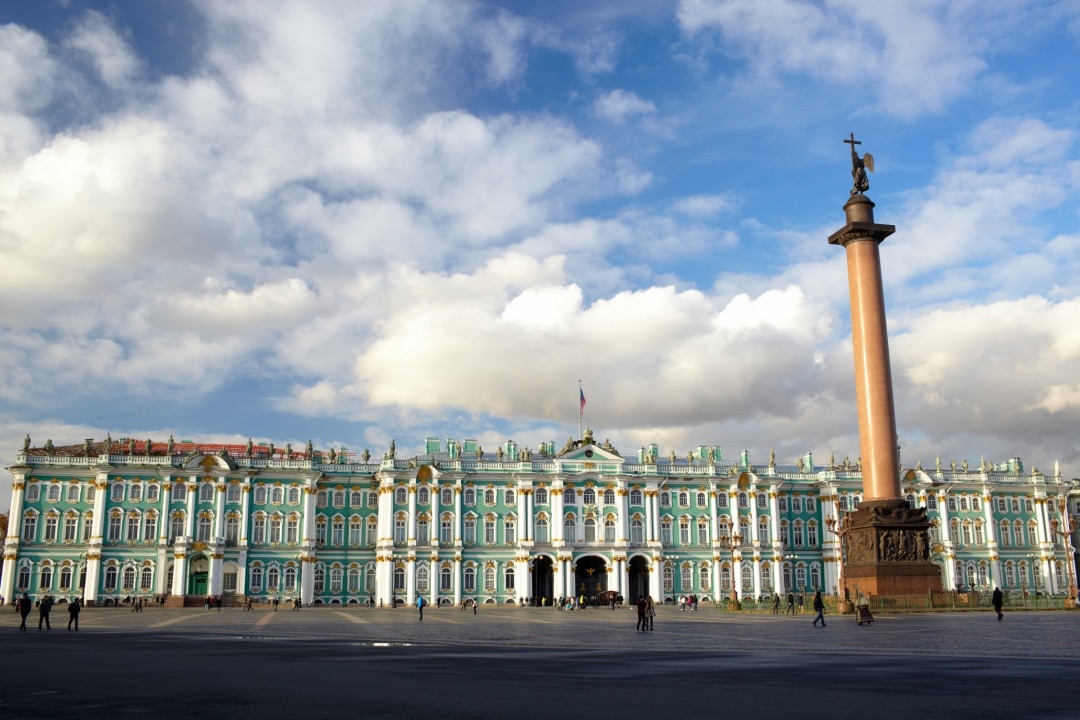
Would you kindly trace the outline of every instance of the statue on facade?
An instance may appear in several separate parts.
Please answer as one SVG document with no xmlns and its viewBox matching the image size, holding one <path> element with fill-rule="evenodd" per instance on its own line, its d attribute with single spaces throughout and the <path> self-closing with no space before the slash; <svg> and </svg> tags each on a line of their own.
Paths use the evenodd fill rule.
<svg viewBox="0 0 1080 720">
<path fill-rule="evenodd" d="M 935 460 L 935 464 L 936 472 L 939 473 L 941 472 L 941 459 L 940 454 L 938 454 Z"/>
<path fill-rule="evenodd" d="M 396 455 L 396 443 L 394 439 L 392 439 L 390 445 L 389 450 L 386 457 L 389 459 L 395 459 Z"/>
<path fill-rule="evenodd" d="M 135 439 L 129 436 L 127 446 L 127 451 L 129 456 L 133 456 L 135 453 L 135 448 L 136 446 Z"/>
<path fill-rule="evenodd" d="M 335 464 L 337 459 L 337 454 L 335 449 L 331 448 L 328 454 L 329 464 Z"/>
<path fill-rule="evenodd" d="M 856 153 L 855 146 L 862 143 L 854 139 L 852 132 L 849 139 L 845 139 L 843 142 L 851 146 L 851 159 L 852 165 L 853 187 L 850 195 L 854 195 L 866 192 L 870 187 L 866 171 L 874 172 L 874 157 L 869 153 L 864 153 L 861 157 Z"/>
<path fill-rule="evenodd" d="M 83 446 L 84 455 L 88 457 L 91 455 L 92 447 L 92 438 L 87 438 L 84 442 L 84 448 Z"/>
<path fill-rule="evenodd" d="M 498 461 L 502 463 L 504 455 L 504 450 L 500 445 L 497 449 L 496 453 Z"/>
<path fill-rule="evenodd" d="M 253 440 L 249 437 L 246 444 L 245 450 L 245 454 L 248 458 L 252 457 L 253 453 Z"/>
<path fill-rule="evenodd" d="M 962 468 L 963 472 L 967 473 L 969 468 L 968 461 L 965 459 L 962 464 Z"/>
<path fill-rule="evenodd" d="M 797 461 L 797 469 L 800 474 L 804 471 L 805 466 L 803 458 L 799 458 Z"/>
<path fill-rule="evenodd" d="M 291 443 L 287 443 L 285 449 L 285 459 L 291 459 L 292 454 L 292 450 Z"/>
<path fill-rule="evenodd" d="M 168 456 L 172 456 L 175 448 L 175 444 L 173 435 L 171 433 L 167 442 L 167 446 L 166 453 Z"/>
<path fill-rule="evenodd" d="M 152 444 L 153 446 L 152 440 L 148 438 L 146 441 L 146 452 L 145 454 L 149 457 L 152 453 Z"/>
<path fill-rule="evenodd" d="M 268 458 L 273 459 L 275 453 L 275 449 L 274 442 L 273 444 L 272 442 L 268 444 Z"/>
<path fill-rule="evenodd" d="M 589 445 L 590 444 L 595 444 L 593 432 L 589 426 L 587 426 L 584 432 L 583 439 L 583 444 Z"/>
<path fill-rule="evenodd" d="M 30 450 L 31 439 L 30 435 L 27 433 L 24 438 L 22 449 L 22 453 L 26 453 Z"/>
<path fill-rule="evenodd" d="M 776 465 L 775 460 L 775 449 L 770 450 L 768 467 L 771 469 L 775 469 Z"/>
<path fill-rule="evenodd" d="M 478 443 L 476 450 L 476 456 L 478 460 L 482 460 L 484 455 L 484 452 L 481 446 Z"/>
<path fill-rule="evenodd" d="M 361 456 L 364 463 L 367 464 L 370 459 L 371 455 L 369 449 L 365 448 Z"/>
<path fill-rule="evenodd" d="M 309 440 L 306 445 L 304 455 L 305 459 L 311 460 L 314 456 L 313 442 Z"/>
</svg>

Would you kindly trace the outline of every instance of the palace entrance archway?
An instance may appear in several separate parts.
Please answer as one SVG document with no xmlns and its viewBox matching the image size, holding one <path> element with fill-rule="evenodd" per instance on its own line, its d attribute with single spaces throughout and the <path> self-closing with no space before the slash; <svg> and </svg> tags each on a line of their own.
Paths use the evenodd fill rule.
<svg viewBox="0 0 1080 720">
<path fill-rule="evenodd" d="M 187 594 L 194 596 L 203 596 L 207 595 L 209 586 L 209 560 L 204 556 L 201 555 L 197 556 L 193 556 L 190 561 L 190 565 L 187 588 Z"/>
<path fill-rule="evenodd" d="M 647 558 L 639 555 L 631 558 L 628 564 L 628 593 L 626 598 L 628 603 L 635 603 L 639 597 L 647 597 L 650 595 L 649 584 L 649 564 Z"/>
<path fill-rule="evenodd" d="M 575 594 L 579 598 L 583 595 L 590 604 L 599 593 L 607 590 L 607 563 L 605 559 L 595 556 L 585 556 L 577 559 L 575 574 Z"/>
<path fill-rule="evenodd" d="M 532 565 L 532 579 L 531 595 L 534 605 L 541 606 L 541 598 L 546 598 L 546 605 L 550 606 L 555 598 L 554 591 L 554 581 L 553 562 L 551 558 L 545 555 L 539 555 L 534 558 Z"/>
</svg>

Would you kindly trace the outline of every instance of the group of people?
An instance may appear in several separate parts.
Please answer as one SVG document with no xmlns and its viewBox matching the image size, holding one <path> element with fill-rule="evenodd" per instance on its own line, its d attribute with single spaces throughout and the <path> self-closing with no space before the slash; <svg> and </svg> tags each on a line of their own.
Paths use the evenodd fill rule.
<svg viewBox="0 0 1080 720">
<path fill-rule="evenodd" d="M 637 631 L 654 631 L 655 606 L 654 602 L 651 596 L 640 596 L 636 604 L 637 612 Z"/>
<path fill-rule="evenodd" d="M 39 629 L 51 630 L 50 613 L 55 602 L 51 595 L 45 595 L 36 604 L 39 611 Z M 28 594 L 24 592 L 22 596 L 15 600 L 15 610 L 21 615 L 20 631 L 27 631 L 26 623 L 34 604 Z M 74 624 L 74 628 L 77 632 L 79 628 L 78 618 L 81 608 L 80 600 L 76 597 L 68 606 L 69 619 L 68 628 L 69 632 Z"/>
<path fill-rule="evenodd" d="M 798 614 L 804 613 L 804 601 L 802 591 L 797 595 L 792 592 L 788 592 L 786 598 L 787 605 L 784 614 L 796 615 L 796 606 Z M 780 609 L 781 599 L 779 595 L 774 593 L 772 605 L 772 614 L 778 614 Z M 820 596 L 820 590 L 817 594 Z"/>
<path fill-rule="evenodd" d="M 697 611 L 699 606 L 699 600 L 696 595 L 690 595 L 688 596 L 680 596 L 678 599 L 678 604 L 680 611 Z"/>
</svg>

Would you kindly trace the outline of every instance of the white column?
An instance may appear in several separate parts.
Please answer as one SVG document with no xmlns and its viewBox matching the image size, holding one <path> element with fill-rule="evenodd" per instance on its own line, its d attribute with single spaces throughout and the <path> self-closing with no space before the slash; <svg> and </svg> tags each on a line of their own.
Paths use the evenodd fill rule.
<svg viewBox="0 0 1080 720">
<path fill-rule="evenodd" d="M 719 555 L 713 555 L 712 574 L 713 596 L 714 603 L 720 603 L 722 600 L 721 575 L 721 564 L 722 560 Z"/>
<path fill-rule="evenodd" d="M 437 553 L 433 553 L 429 559 L 429 597 L 427 598 L 428 604 L 435 607 L 439 607 L 439 599 L 440 579 L 441 570 L 439 557 Z"/>
<path fill-rule="evenodd" d="M 456 555 L 453 562 L 453 596 L 455 606 L 460 606 L 462 599 L 462 560 L 460 555 Z"/>
<path fill-rule="evenodd" d="M 314 599 L 314 585 L 315 545 L 316 499 L 317 488 L 316 481 L 312 480 L 310 485 L 303 487 L 303 514 L 301 519 L 302 529 L 301 560 L 300 565 L 300 597 L 303 604 L 310 605 Z"/>
<path fill-rule="evenodd" d="M 408 488 L 408 504 L 407 541 L 409 545 L 415 545 L 417 532 L 417 515 L 416 494 L 417 488 L 415 484 L 415 479 L 410 481 Z"/>
<path fill-rule="evenodd" d="M 86 577 L 83 595 L 83 601 L 88 604 L 92 604 L 97 601 L 100 579 L 103 539 L 103 529 L 106 518 L 105 510 L 108 488 L 108 472 L 98 472 L 94 482 L 95 490 L 94 514 L 91 533 L 86 556 Z"/>
<path fill-rule="evenodd" d="M 415 605 L 416 601 L 416 584 L 415 580 L 416 570 L 416 558 L 414 554 L 409 554 L 406 559 L 406 575 L 405 602 L 407 607 L 411 607 Z"/>
<path fill-rule="evenodd" d="M 154 580 L 154 591 L 156 595 L 162 595 L 171 591 L 171 588 L 167 588 L 166 584 L 168 573 L 168 562 L 169 558 L 168 547 L 159 544 L 157 554 L 157 571 Z"/>
<path fill-rule="evenodd" d="M 248 545 L 250 517 L 251 487 L 250 483 L 245 483 L 242 488 L 243 492 L 241 510 L 241 517 L 239 533 L 239 546 L 245 549 Z M 241 571 L 243 573 L 247 571 L 242 568 Z"/>
<path fill-rule="evenodd" d="M 518 519 L 517 528 L 517 545 L 520 546 L 521 542 L 531 539 L 531 523 L 529 511 L 529 501 L 531 489 L 519 488 L 515 486 L 517 493 L 517 499 L 516 503 Z"/>
<path fill-rule="evenodd" d="M 749 490 L 750 520 L 751 520 L 749 528 L 751 538 L 744 538 L 744 542 L 754 541 L 750 544 L 754 547 L 758 547 L 758 543 L 766 539 L 758 538 L 757 491 L 757 485 L 751 485 Z"/>
<path fill-rule="evenodd" d="M 769 490 L 770 514 L 770 528 L 771 542 L 774 548 L 780 548 L 779 523 L 780 515 L 778 507 L 778 491 L 774 489 Z"/>
<path fill-rule="evenodd" d="M 158 529 L 158 544 L 164 546 L 168 544 L 168 537 L 171 525 L 170 510 L 172 482 L 167 475 L 162 484 L 162 492 L 160 514 L 161 519 Z M 167 592 L 163 588 L 162 593 Z"/>
<path fill-rule="evenodd" d="M 4 544 L 3 574 L 0 578 L 0 593 L 7 602 L 14 597 L 19 541 L 22 529 L 22 510 L 27 470 L 18 470 L 12 469 L 13 479 L 12 487 L 13 491 L 9 514 L 9 521 Z"/>
<path fill-rule="evenodd" d="M 733 554 L 732 565 L 732 585 L 737 597 L 740 601 L 744 598 L 744 591 L 742 585 L 742 574 L 741 570 L 742 562 L 741 552 L 738 551 Z"/>
<path fill-rule="evenodd" d="M 196 499 L 198 491 L 197 476 L 190 476 L 186 484 L 187 486 L 187 504 L 186 502 L 187 513 L 185 527 L 185 537 L 192 538 L 195 536 L 195 525 L 196 519 L 195 514 Z"/>
<path fill-rule="evenodd" d="M 629 520 L 629 512 L 628 497 L 629 491 L 621 480 L 616 490 L 617 510 L 618 513 L 616 542 L 621 546 L 625 546 L 629 540 L 628 524 Z M 625 558 L 623 563 L 625 566 Z"/>
<path fill-rule="evenodd" d="M 761 558 L 759 553 L 755 552 L 753 556 L 753 582 L 754 586 L 751 593 L 756 597 L 760 597 L 762 584 L 761 577 Z"/>
<path fill-rule="evenodd" d="M 1004 586 L 1001 569 L 1001 562 L 999 552 L 997 527 L 993 517 L 992 495 L 990 488 L 984 487 L 983 492 L 984 527 L 990 565 L 991 580 L 992 586 L 1000 588 Z"/>
<path fill-rule="evenodd" d="M 664 597 L 663 577 L 661 559 L 654 555 L 649 561 L 650 573 L 651 577 L 649 582 L 650 592 L 656 604 L 662 604 Z"/>
<path fill-rule="evenodd" d="M 224 537 L 225 510 L 225 503 L 226 485 L 222 482 L 223 478 L 221 478 L 216 486 L 214 528 L 212 540 L 216 542 L 216 539 Z"/>
<path fill-rule="evenodd" d="M 710 486 L 709 499 L 710 535 L 713 547 L 718 547 L 718 543 L 720 536 L 719 529 L 720 529 L 718 508 L 716 494 L 717 490 L 716 486 Z"/>
<path fill-rule="evenodd" d="M 783 577 L 784 562 L 782 554 L 776 553 L 773 557 L 773 580 L 774 592 L 782 596 L 786 594 L 787 589 L 784 584 Z M 828 574 L 830 567 L 835 563 L 823 562 L 826 569 L 826 582 L 828 582 Z"/>
<path fill-rule="evenodd" d="M 454 488 L 455 504 L 455 516 L 453 533 L 453 537 L 455 546 L 460 547 L 462 543 L 463 516 L 462 511 L 463 505 L 462 488 L 459 480 L 458 483 Z M 460 566 L 455 571 L 455 577 L 460 578 Z M 460 558 L 456 561 L 460 564 Z"/>
<path fill-rule="evenodd" d="M 187 542 L 185 538 L 179 538 L 175 546 L 174 555 L 173 583 L 171 594 L 175 596 L 183 597 L 186 593 Z"/>
<path fill-rule="evenodd" d="M 529 565 L 527 556 L 517 556 L 515 563 L 515 594 L 519 604 L 527 598 L 529 593 Z"/>
<path fill-rule="evenodd" d="M 549 497 L 551 506 L 552 515 L 550 531 L 553 547 L 561 547 L 564 541 L 563 535 L 564 509 L 563 484 L 561 480 L 556 480 L 553 484 L 551 492 Z"/>
</svg>

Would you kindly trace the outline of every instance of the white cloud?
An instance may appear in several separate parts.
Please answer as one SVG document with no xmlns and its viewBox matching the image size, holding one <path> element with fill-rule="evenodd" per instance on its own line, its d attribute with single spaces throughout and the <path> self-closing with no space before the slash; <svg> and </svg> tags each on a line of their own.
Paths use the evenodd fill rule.
<svg viewBox="0 0 1080 720">
<path fill-rule="evenodd" d="M 67 47 L 88 55 L 102 81 L 111 88 L 121 88 L 127 85 L 139 70 L 139 60 L 125 41 L 109 23 L 105 17 L 96 11 L 89 11 L 64 42 Z"/>
<path fill-rule="evenodd" d="M 599 96 L 596 100 L 593 107 L 594 115 L 606 119 L 616 124 L 623 124 L 631 117 L 643 115 L 651 115 L 656 113 L 656 107 L 652 102 L 645 100 L 633 92 L 622 89 L 616 89 Z"/>
<path fill-rule="evenodd" d="M 822 4 L 805 0 L 681 0 L 677 16 L 683 32 L 692 37 L 718 33 L 720 51 L 747 60 L 753 73 L 769 78 L 782 73 L 803 74 L 873 95 L 883 111 L 907 117 L 939 111 L 971 90 L 972 83 L 987 66 L 982 55 L 993 48 L 992 39 L 983 35 L 990 29 L 1007 32 L 1011 25 L 998 16 L 1008 14 L 1019 22 L 1027 8 L 1018 5 L 1011 13 L 983 3 L 934 1 L 918 3 L 890 0 L 870 4 L 856 0 L 835 0 Z"/>
</svg>

